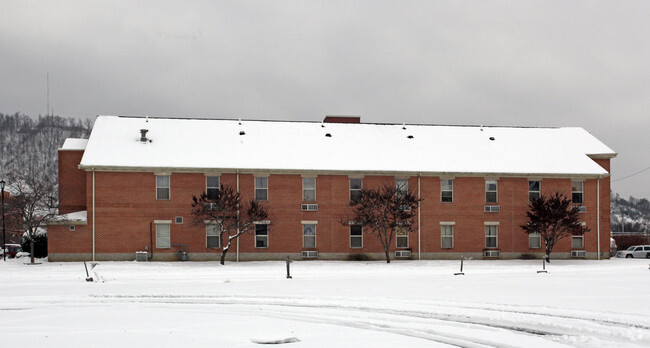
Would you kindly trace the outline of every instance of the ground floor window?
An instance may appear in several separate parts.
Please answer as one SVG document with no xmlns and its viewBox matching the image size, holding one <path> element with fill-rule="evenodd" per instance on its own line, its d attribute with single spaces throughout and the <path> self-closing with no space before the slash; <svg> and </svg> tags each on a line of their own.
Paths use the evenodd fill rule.
<svg viewBox="0 0 650 348">
<path fill-rule="evenodd" d="M 485 227 L 486 243 L 486 248 L 497 248 L 498 246 L 497 240 L 498 234 L 498 226 L 496 225 L 486 225 Z"/>
<path fill-rule="evenodd" d="M 166 248 L 170 248 L 170 224 L 166 223 L 156 223 L 156 248 L 162 249 Z"/>
<path fill-rule="evenodd" d="M 363 246 L 362 231 L 362 226 L 360 225 L 350 225 L 350 247 L 353 248 L 362 248 Z"/>
<path fill-rule="evenodd" d="M 454 239 L 454 226 L 450 224 L 444 224 L 442 225 L 441 226 L 441 248 L 445 249 L 449 249 L 453 248 L 454 242 L 453 237 Z"/>
<path fill-rule="evenodd" d="M 584 247 L 584 235 L 573 235 L 572 238 L 572 249 L 583 249 Z"/>
<path fill-rule="evenodd" d="M 216 248 L 220 247 L 219 229 L 218 225 L 214 224 L 209 224 L 207 225 L 206 226 L 206 244 L 207 248 Z"/>
<path fill-rule="evenodd" d="M 396 230 L 396 247 L 399 248 L 408 248 L 409 246 L 408 233 L 408 229 L 405 227 L 398 227 Z"/>
<path fill-rule="evenodd" d="M 529 248 L 533 249 L 537 249 L 541 248 L 541 235 L 538 233 L 530 233 L 529 236 Z"/>
<path fill-rule="evenodd" d="M 303 247 L 306 248 L 315 248 L 316 246 L 316 225 L 314 224 L 303 224 Z"/>
<path fill-rule="evenodd" d="M 268 225 L 264 224 L 256 224 L 255 227 L 255 247 L 258 248 L 268 248 Z"/>
</svg>

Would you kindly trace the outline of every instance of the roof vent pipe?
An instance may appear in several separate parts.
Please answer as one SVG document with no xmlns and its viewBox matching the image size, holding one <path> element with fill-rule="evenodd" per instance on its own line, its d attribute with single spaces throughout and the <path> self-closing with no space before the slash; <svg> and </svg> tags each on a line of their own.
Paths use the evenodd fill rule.
<svg viewBox="0 0 650 348">
<path fill-rule="evenodd" d="M 148 129 L 140 129 L 141 136 L 140 141 L 143 142 L 147 142 L 148 140 L 146 136 L 146 135 L 148 131 Z"/>
</svg>

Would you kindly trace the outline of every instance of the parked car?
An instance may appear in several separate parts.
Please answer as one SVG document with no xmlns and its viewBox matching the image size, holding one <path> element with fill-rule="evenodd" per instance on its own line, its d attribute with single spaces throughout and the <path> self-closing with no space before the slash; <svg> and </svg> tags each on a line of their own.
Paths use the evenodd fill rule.
<svg viewBox="0 0 650 348">
<path fill-rule="evenodd" d="M 637 245 L 633 246 L 630 246 L 628 249 L 617 252 L 616 257 L 621 258 L 650 258 L 650 245 Z"/>
<path fill-rule="evenodd" d="M 6 244 L 5 247 L 6 256 L 9 258 L 13 258 L 17 256 L 17 254 L 22 252 L 22 248 L 20 244 Z M 0 253 L 0 256 L 2 256 L 2 253 Z"/>
</svg>

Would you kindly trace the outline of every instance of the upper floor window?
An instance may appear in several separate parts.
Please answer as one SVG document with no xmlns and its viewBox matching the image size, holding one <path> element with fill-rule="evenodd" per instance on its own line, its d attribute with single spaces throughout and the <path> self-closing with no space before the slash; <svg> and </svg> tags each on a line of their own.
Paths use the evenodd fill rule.
<svg viewBox="0 0 650 348">
<path fill-rule="evenodd" d="M 206 176 L 206 194 L 208 199 L 214 200 L 218 199 L 219 195 L 220 183 L 220 177 L 218 176 Z"/>
<path fill-rule="evenodd" d="M 531 201 L 531 202 L 535 199 L 536 199 L 540 198 L 541 194 L 541 190 L 539 189 L 541 188 L 540 181 L 536 181 L 530 180 L 532 181 L 528 181 L 529 191 L 529 201 Z"/>
<path fill-rule="evenodd" d="M 579 181 L 573 181 L 572 184 L 572 203 L 582 204 L 583 202 L 583 182 Z"/>
<path fill-rule="evenodd" d="M 316 178 L 310 178 L 304 177 L 306 178 L 302 178 L 303 190 L 303 201 L 316 201 Z"/>
<path fill-rule="evenodd" d="M 362 187 L 362 179 L 360 178 L 350 178 L 349 180 L 350 194 L 350 200 L 354 202 L 358 201 L 360 199 Z"/>
<path fill-rule="evenodd" d="M 156 199 L 159 200 L 169 200 L 170 198 L 170 176 L 168 175 L 156 175 Z"/>
<path fill-rule="evenodd" d="M 497 181 L 495 180 L 487 180 L 485 181 L 486 203 L 496 203 L 497 201 Z"/>
<path fill-rule="evenodd" d="M 441 180 L 441 202 L 453 202 L 453 180 Z"/>
<path fill-rule="evenodd" d="M 303 224 L 303 247 L 306 248 L 315 248 L 316 246 L 316 225 L 314 224 Z"/>
<path fill-rule="evenodd" d="M 408 186 L 408 179 L 403 178 L 400 178 L 396 179 L 396 190 L 398 194 L 404 195 L 409 192 L 408 191 L 409 187 Z"/>
<path fill-rule="evenodd" d="M 255 177 L 255 200 L 264 201 L 268 200 L 268 177 Z"/>
</svg>

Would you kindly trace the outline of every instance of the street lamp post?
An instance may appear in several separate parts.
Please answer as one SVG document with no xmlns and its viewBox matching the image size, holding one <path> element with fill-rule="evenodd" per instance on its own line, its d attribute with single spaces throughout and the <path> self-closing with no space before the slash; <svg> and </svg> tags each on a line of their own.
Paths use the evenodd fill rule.
<svg viewBox="0 0 650 348">
<path fill-rule="evenodd" d="M 0 180 L 1 200 L 2 218 L 2 222 L 3 244 L 3 261 L 6 261 L 6 241 L 5 216 L 4 205 L 5 207 L 4 198 L 4 192 L 5 182 L 4 180 Z"/>
</svg>

